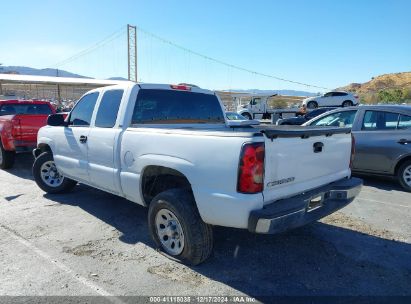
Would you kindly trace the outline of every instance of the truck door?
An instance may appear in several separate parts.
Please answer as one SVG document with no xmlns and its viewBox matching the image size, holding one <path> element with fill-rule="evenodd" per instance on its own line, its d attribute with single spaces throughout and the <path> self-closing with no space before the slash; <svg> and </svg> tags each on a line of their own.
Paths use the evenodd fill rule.
<svg viewBox="0 0 411 304">
<path fill-rule="evenodd" d="M 65 176 L 74 178 L 76 180 L 89 183 L 87 152 L 88 144 L 87 142 L 92 118 L 94 110 L 99 94 L 98 92 L 93 92 L 82 97 L 71 112 L 68 119 L 68 126 L 63 128 L 57 128 L 56 132 L 62 133 L 56 136 L 55 151 L 53 151 L 54 159 L 59 170 Z"/>
<path fill-rule="evenodd" d="M 121 133 L 121 129 L 116 122 L 123 93 L 122 89 L 106 90 L 96 108 L 96 117 L 94 123 L 90 129 L 88 140 L 88 156 L 90 183 L 98 187 L 115 193 L 119 192 L 120 188 L 115 177 L 120 167 L 119 165 L 116 165 L 116 144 Z"/>
<path fill-rule="evenodd" d="M 250 109 L 253 115 L 254 114 L 260 114 L 264 112 L 263 105 L 262 107 L 262 102 L 261 98 L 253 98 L 250 102 Z"/>
</svg>

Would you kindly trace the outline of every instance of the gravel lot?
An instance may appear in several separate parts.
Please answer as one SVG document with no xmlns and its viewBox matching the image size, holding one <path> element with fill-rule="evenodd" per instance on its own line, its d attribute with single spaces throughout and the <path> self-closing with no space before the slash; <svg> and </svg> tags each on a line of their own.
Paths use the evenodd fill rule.
<svg viewBox="0 0 411 304">
<path fill-rule="evenodd" d="M 271 295 L 411 295 L 411 194 L 403 192 L 396 184 L 389 181 L 366 179 L 362 193 L 353 203 L 341 211 L 318 222 L 284 234 L 271 236 L 255 235 L 241 230 L 222 228 L 215 228 L 215 254 L 206 264 L 190 268 L 169 260 L 156 251 L 148 233 L 145 208 L 109 194 L 80 185 L 70 194 L 58 195 L 46 195 L 35 185 L 31 175 L 32 156 L 18 155 L 16 167 L 8 171 L 0 171 L 0 295 L 114 295 L 118 296 L 141 295 L 149 296 L 158 295 L 249 295 L 255 297 Z"/>
</svg>

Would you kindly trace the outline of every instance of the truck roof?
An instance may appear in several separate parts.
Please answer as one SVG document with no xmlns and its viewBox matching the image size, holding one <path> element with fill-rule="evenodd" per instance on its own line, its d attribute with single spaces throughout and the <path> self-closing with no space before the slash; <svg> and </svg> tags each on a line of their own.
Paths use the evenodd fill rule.
<svg viewBox="0 0 411 304">
<path fill-rule="evenodd" d="M 187 91 L 197 93 L 199 93 L 215 95 L 215 92 L 210 90 L 204 89 L 194 85 L 184 84 L 168 84 L 146 83 L 138 83 L 127 81 L 123 81 L 125 82 L 117 85 L 101 87 L 88 92 L 96 91 L 107 90 L 118 88 L 116 89 L 122 89 L 131 88 L 137 85 L 142 89 L 149 89 L 168 90 L 172 90 Z"/>
</svg>

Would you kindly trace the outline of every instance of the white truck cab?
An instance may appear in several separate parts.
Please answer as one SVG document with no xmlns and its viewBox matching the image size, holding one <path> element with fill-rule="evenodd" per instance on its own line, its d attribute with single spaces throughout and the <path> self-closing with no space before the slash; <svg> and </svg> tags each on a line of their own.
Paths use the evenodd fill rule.
<svg viewBox="0 0 411 304">
<path fill-rule="evenodd" d="M 276 233 L 300 226 L 325 216 L 343 207 L 352 201 L 360 190 L 362 181 L 351 177 L 352 141 L 350 129 L 341 128 L 264 126 L 260 125 L 230 125 L 225 116 L 222 103 L 214 92 L 187 85 L 142 84 L 128 83 L 89 91 L 81 98 L 66 119 L 58 114 L 49 116 L 48 125 L 39 131 L 37 148 L 33 152 L 36 158 L 33 168 L 34 179 L 40 188 L 51 194 L 69 191 L 79 182 L 125 198 L 148 208 L 148 225 L 153 239 L 159 248 L 169 255 L 187 264 L 199 264 L 210 256 L 213 244 L 212 240 L 213 226 L 222 226 L 240 228 L 259 233 Z"/>
</svg>

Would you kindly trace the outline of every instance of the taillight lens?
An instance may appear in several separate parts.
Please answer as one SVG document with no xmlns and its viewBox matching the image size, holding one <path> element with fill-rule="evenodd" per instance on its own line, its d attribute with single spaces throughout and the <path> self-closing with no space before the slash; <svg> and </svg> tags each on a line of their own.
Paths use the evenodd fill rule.
<svg viewBox="0 0 411 304">
<path fill-rule="evenodd" d="M 245 144 L 242 148 L 239 165 L 238 181 L 237 186 L 237 191 L 242 193 L 246 193 L 248 194 L 262 192 L 264 187 L 264 168 L 265 150 L 264 143 L 248 143 L 250 144 Z"/>
<path fill-rule="evenodd" d="M 351 132 L 351 154 L 349 168 L 352 169 L 353 161 L 354 161 L 355 151 L 355 138 Z"/>
<path fill-rule="evenodd" d="M 175 90 L 178 90 L 191 91 L 191 87 L 186 85 L 170 85 L 171 88 Z"/>
</svg>

